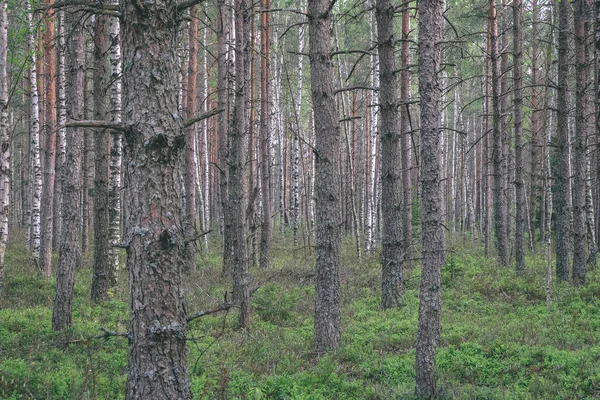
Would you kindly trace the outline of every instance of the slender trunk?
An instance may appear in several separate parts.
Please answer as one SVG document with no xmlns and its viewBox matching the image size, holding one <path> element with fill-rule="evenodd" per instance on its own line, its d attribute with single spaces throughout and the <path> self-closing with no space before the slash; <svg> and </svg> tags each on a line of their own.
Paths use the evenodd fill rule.
<svg viewBox="0 0 600 400">
<path fill-rule="evenodd" d="M 569 155 L 568 122 L 569 115 L 568 108 L 568 80 L 570 71 L 568 49 L 569 22 L 570 6 L 567 1 L 559 1 L 558 6 L 559 31 L 558 36 L 558 76 L 557 97 L 557 119 L 556 134 L 554 146 L 555 156 L 555 163 L 552 175 L 555 186 L 555 195 L 554 202 L 556 213 L 556 219 L 555 226 L 557 242 L 556 247 L 556 273 L 558 281 L 567 281 L 569 277 L 569 261 L 571 250 L 571 237 L 570 226 L 571 210 L 569 204 Z"/>
<path fill-rule="evenodd" d="M 30 159 L 32 174 L 32 187 L 31 191 L 32 195 L 31 208 L 31 232 L 30 236 L 31 244 L 31 258 L 40 268 L 42 273 L 49 279 L 50 277 L 51 269 L 43 268 L 43 264 L 37 264 L 40 261 L 41 233 L 41 204 L 42 182 L 40 155 L 40 124 L 39 99 L 37 81 L 37 56 L 35 46 L 35 40 L 32 19 L 32 14 L 29 8 L 30 4 L 28 1 L 28 13 L 27 17 L 29 29 L 29 49 L 31 53 L 30 86 L 31 111 L 30 120 Z"/>
<path fill-rule="evenodd" d="M 94 148 L 95 152 L 94 199 L 93 203 L 94 207 L 94 261 L 91 294 L 91 300 L 97 303 L 108 299 L 108 289 L 110 285 L 109 232 L 109 193 L 108 189 L 109 169 L 109 137 L 107 129 L 101 129 L 94 132 Z M 95 120 L 105 120 L 107 115 L 106 108 L 106 60 L 104 56 L 107 50 L 107 33 L 106 29 L 108 20 L 107 16 L 99 15 L 95 18 L 94 37 L 94 44 L 93 107 Z"/>
<path fill-rule="evenodd" d="M 410 2 L 407 2 L 402 13 L 402 34 L 401 57 L 401 76 L 400 98 L 401 102 L 400 107 L 400 121 L 401 139 L 400 143 L 402 156 L 402 191 L 403 195 L 402 206 L 402 225 L 403 247 L 405 266 L 411 267 L 414 262 L 412 223 L 412 201 L 411 156 L 412 152 L 411 139 L 411 133 L 410 108 L 409 104 L 410 98 L 410 72 L 409 68 L 410 62 L 410 13 L 409 6 Z"/>
<path fill-rule="evenodd" d="M 197 216 L 196 197 L 197 189 L 195 179 L 195 172 L 197 168 L 196 145 L 197 126 L 194 124 L 185 129 L 185 205 L 186 217 L 184 227 L 186 238 L 186 246 L 190 263 L 186 268 L 190 271 L 195 270 L 195 258 L 197 250 Z M 187 70 L 187 83 L 185 107 L 185 114 L 187 119 L 191 118 L 196 114 L 197 108 L 197 93 L 198 53 L 198 6 L 194 5 L 190 10 L 191 21 L 189 23 L 189 50 Z"/>
<path fill-rule="evenodd" d="M 260 128 L 261 146 L 262 208 L 261 244 L 260 253 L 260 266 L 263 268 L 270 268 L 270 260 L 272 229 L 272 207 L 271 194 L 272 190 L 271 169 L 271 155 L 270 148 L 271 144 L 270 115 L 269 99 L 270 95 L 270 88 L 269 84 L 270 74 L 270 12 L 261 12 L 261 107 Z M 261 7 L 263 11 L 270 9 L 270 0 L 262 0 Z"/>
<path fill-rule="evenodd" d="M 538 46 L 531 46 L 531 82 L 532 86 L 531 101 L 531 117 L 530 124 L 531 130 L 530 151 L 531 167 L 529 172 L 530 178 L 530 191 L 529 217 L 531 226 L 530 233 L 530 242 L 535 244 L 535 229 L 537 224 L 541 234 L 546 228 L 541 225 L 542 217 L 536 222 L 536 218 L 538 211 L 538 196 L 540 196 L 540 182 L 544 176 L 544 163 L 541 157 L 541 151 L 543 138 L 541 136 L 540 121 L 541 109 L 540 111 L 539 92 L 538 85 L 540 81 L 539 74 L 539 55 L 540 51 Z M 539 7 L 536 0 L 532 0 L 532 30 L 531 37 L 532 43 L 538 43 L 539 32 L 538 23 Z M 542 233 L 539 237 L 543 237 Z"/>
<path fill-rule="evenodd" d="M 116 285 L 120 266 L 119 253 L 119 248 L 115 246 L 121 241 L 121 221 L 122 217 L 121 204 L 122 134 L 115 132 L 110 132 L 110 157 L 109 198 L 109 239 L 110 243 L 109 252 L 110 265 L 109 274 L 109 278 L 111 286 Z M 122 71 L 121 60 L 121 47 L 120 20 L 117 18 L 110 18 L 110 37 L 111 41 L 110 54 L 110 91 L 109 95 L 110 111 L 110 121 L 114 123 L 121 123 L 121 116 L 122 83 L 121 76 Z"/>
<path fill-rule="evenodd" d="M 380 64 L 380 81 L 382 165 L 381 177 L 382 195 L 382 221 L 383 225 L 382 246 L 382 304 L 383 308 L 397 307 L 402 305 L 404 289 L 403 253 L 401 229 L 401 157 L 399 121 L 397 110 L 398 106 L 396 89 L 397 85 L 394 73 L 396 69 L 394 54 L 394 43 L 393 28 L 394 8 L 390 0 L 378 0 L 375 6 L 377 21 L 377 39 Z"/>
<path fill-rule="evenodd" d="M 55 176 L 56 152 L 56 143 L 57 139 L 56 130 L 56 119 L 52 120 L 54 114 L 56 114 L 53 106 L 50 106 L 52 111 L 49 115 L 51 119 L 50 123 L 55 123 L 51 128 L 49 124 L 45 134 L 44 146 L 45 152 L 43 173 L 41 221 L 42 238 L 40 252 L 40 268 L 48 279 L 51 277 L 52 269 L 52 257 L 54 224 Z M 54 28 L 46 30 L 47 50 L 53 49 L 54 36 Z M 55 96 L 55 79 L 48 78 L 48 82 L 49 86 L 46 92 L 47 96 Z M 50 51 L 47 55 L 48 63 L 54 63 L 54 53 Z M 55 64 L 48 64 L 48 71 L 53 74 Z M 47 0 L 45 4 L 48 6 L 54 3 L 54 0 Z"/>
<path fill-rule="evenodd" d="M 300 25 L 298 29 L 298 52 L 297 67 L 298 71 L 297 80 L 297 90 L 293 98 L 294 116 L 293 125 L 292 158 L 292 210 L 294 243 L 297 245 L 298 241 L 298 227 L 300 216 L 299 169 L 300 147 L 300 139 L 301 135 L 300 126 L 303 83 L 303 64 L 304 42 L 304 25 Z"/>
<path fill-rule="evenodd" d="M 10 136 L 8 116 L 8 91 L 7 58 L 8 34 L 7 0 L 0 1 L 0 288 L 2 287 L 4 279 L 5 261 L 6 249 L 8 238 L 10 187 L 10 176 L 11 172 L 10 163 L 10 155 L 11 151 L 10 144 Z"/>
<path fill-rule="evenodd" d="M 315 145 L 316 236 L 316 262 L 314 340 L 316 353 L 322 354 L 339 346 L 341 338 L 340 282 L 341 214 L 339 184 L 340 131 L 334 96 L 334 78 L 332 57 L 333 45 L 331 34 L 332 13 L 329 0 L 309 0 L 307 9 L 309 25 L 309 38 L 312 100 L 314 113 Z"/>
<path fill-rule="evenodd" d="M 525 269 L 524 241 L 525 223 L 525 192 L 523 170 L 524 170 L 523 159 L 522 123 L 523 115 L 523 65 L 522 61 L 523 55 L 523 0 L 513 0 L 513 79 L 514 101 L 514 126 L 515 148 L 515 174 L 516 208 L 515 245 L 516 269 L 518 273 L 523 273 Z"/>
<path fill-rule="evenodd" d="M 81 223 L 80 182 L 82 170 L 83 144 L 84 136 L 82 128 L 67 128 L 67 150 L 65 166 L 62 178 L 63 188 L 62 219 L 62 236 L 60 241 L 59 258 L 57 269 L 56 288 L 52 320 L 53 331 L 59 331 L 71 325 L 72 319 L 72 307 L 75 270 L 81 263 L 82 256 L 81 237 Z M 73 38 L 70 42 L 68 55 L 70 59 L 68 108 L 70 112 L 69 119 L 78 120 L 84 119 L 84 93 L 86 73 L 85 56 L 86 47 L 84 29 L 80 22 L 81 12 L 67 14 L 71 18 L 73 33 Z"/>
<path fill-rule="evenodd" d="M 440 69 L 443 32 L 443 0 L 422 0 L 419 5 L 419 90 L 421 98 L 421 135 L 420 152 L 422 195 L 422 271 L 419 301 L 419 317 L 416 354 L 416 395 L 426 398 L 433 398 L 436 394 L 435 355 L 441 332 L 441 283 L 440 270 L 445 261 L 445 243 L 443 217 L 441 213 L 440 178 L 441 174 L 439 154 L 440 150 L 440 104 L 441 91 L 438 73 Z"/>
<path fill-rule="evenodd" d="M 60 177 L 63 173 L 66 151 L 66 131 L 65 124 L 67 119 L 66 64 L 65 59 L 66 51 L 65 28 L 65 12 L 61 10 L 59 13 L 59 42 L 58 51 L 58 130 L 56 136 L 55 151 L 56 149 L 55 162 L 56 173 Z M 62 196 L 62 184 L 59 179 L 54 186 L 53 219 L 52 249 L 58 249 L 60 238 L 62 234 L 62 216 L 61 212 Z"/>
<path fill-rule="evenodd" d="M 247 235 L 248 230 L 246 215 L 247 200 L 246 191 L 246 163 L 248 114 L 247 113 L 247 91 L 249 87 L 248 67 L 250 46 L 249 35 L 250 23 L 250 4 L 243 0 L 235 0 L 235 39 L 236 43 L 235 66 L 235 100 L 233 116 L 230 127 L 229 191 L 229 198 L 226 219 L 226 230 L 229 225 L 231 233 L 233 288 L 233 299 L 240 306 L 238 326 L 243 329 L 247 329 L 249 325 L 249 289 Z"/>
<path fill-rule="evenodd" d="M 503 152 L 504 148 L 503 143 L 503 129 L 501 115 L 501 87 L 500 82 L 501 72 L 498 36 L 498 24 L 496 0 L 490 0 L 490 10 L 489 25 L 491 69 L 492 83 L 491 81 L 492 93 L 491 99 L 492 103 L 492 124 L 493 148 L 492 152 L 493 166 L 493 176 L 494 184 L 493 188 L 494 206 L 494 229 L 496 249 L 498 253 L 499 262 L 503 266 L 508 266 L 509 262 L 508 252 L 507 229 L 507 220 L 505 211 L 507 207 L 505 193 L 503 169 L 504 156 Z"/>
</svg>

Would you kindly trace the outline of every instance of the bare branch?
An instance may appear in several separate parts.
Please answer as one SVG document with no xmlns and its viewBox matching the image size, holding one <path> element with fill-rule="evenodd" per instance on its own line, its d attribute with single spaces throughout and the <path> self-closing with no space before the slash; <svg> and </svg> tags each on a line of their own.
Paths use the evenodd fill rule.
<svg viewBox="0 0 600 400">
<path fill-rule="evenodd" d="M 214 109 L 206 112 L 193 117 L 183 122 L 183 128 L 186 128 L 198 122 L 211 117 L 215 115 L 219 114 L 225 110 L 221 109 Z"/>
<path fill-rule="evenodd" d="M 187 0 L 177 5 L 178 12 L 179 11 L 184 11 L 189 8 L 193 7 L 194 6 L 204 1 L 202 0 Z"/>
<path fill-rule="evenodd" d="M 208 315 L 214 314 L 219 312 L 228 310 L 234 307 L 237 307 L 237 304 L 229 303 L 225 303 L 220 305 L 216 308 L 211 310 L 198 312 L 188 317 L 187 320 L 188 323 L 194 320 L 202 317 Z"/>
<path fill-rule="evenodd" d="M 76 128 L 80 127 L 84 128 L 107 129 L 124 133 L 131 132 L 132 130 L 132 126 L 127 124 L 117 123 L 112 123 L 107 121 L 97 120 L 69 120 L 65 125 L 65 127 L 72 128 Z"/>
<path fill-rule="evenodd" d="M 104 332 L 103 334 L 93 337 L 93 339 L 107 339 L 110 337 L 128 337 L 128 333 L 123 333 L 111 331 L 109 331 L 102 327 L 99 328 L 100 331 Z"/>
</svg>

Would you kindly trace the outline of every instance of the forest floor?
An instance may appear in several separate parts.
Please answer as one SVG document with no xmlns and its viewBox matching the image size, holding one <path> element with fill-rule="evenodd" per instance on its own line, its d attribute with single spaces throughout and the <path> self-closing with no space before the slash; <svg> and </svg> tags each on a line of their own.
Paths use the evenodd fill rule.
<svg viewBox="0 0 600 400">
<path fill-rule="evenodd" d="M 340 349 L 317 360 L 312 353 L 313 303 L 313 257 L 276 238 L 272 270 L 251 269 L 255 291 L 252 298 L 252 323 L 249 332 L 236 331 L 237 314 L 235 309 L 197 319 L 189 325 L 189 373 L 194 399 L 411 399 L 414 388 L 414 366 L 420 268 L 407 272 L 407 288 L 404 308 L 384 311 L 380 307 L 380 266 L 376 256 L 358 261 L 350 242 L 345 244 L 341 270 L 343 337 Z M 439 399 L 596 399 L 600 397 L 600 273 L 592 271 L 585 286 L 576 289 L 566 284 L 553 284 L 551 305 L 546 307 L 546 265 L 543 256 L 528 255 L 526 275 L 519 277 L 510 269 L 497 267 L 493 259 L 484 259 L 481 249 L 460 243 L 450 243 L 449 261 L 442 271 L 443 293 L 442 337 L 437 356 Z M 124 271 L 119 285 L 111 292 L 112 300 L 94 306 L 89 299 L 91 276 L 89 257 L 76 276 L 73 328 L 56 334 L 50 330 L 54 283 L 38 276 L 29 264 L 23 243 L 11 243 L 7 259 L 7 278 L 0 300 L 0 399 L 119 399 L 124 397 L 127 362 L 127 341 L 122 337 L 97 338 L 100 326 L 110 331 L 126 332 L 128 316 L 128 284 Z M 213 309 L 222 303 L 230 280 L 221 278 L 221 262 L 216 250 L 198 257 L 198 270 L 186 279 L 187 313 Z"/>
</svg>

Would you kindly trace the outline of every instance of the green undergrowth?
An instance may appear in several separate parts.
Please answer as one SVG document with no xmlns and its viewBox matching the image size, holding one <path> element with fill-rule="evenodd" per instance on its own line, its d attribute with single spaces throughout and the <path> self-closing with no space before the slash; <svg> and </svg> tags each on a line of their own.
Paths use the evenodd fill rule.
<svg viewBox="0 0 600 400">
<path fill-rule="evenodd" d="M 312 351 L 314 276 L 312 256 L 277 239 L 270 271 L 252 267 L 252 325 L 248 332 L 238 332 L 236 309 L 199 318 L 189 324 L 189 379 L 195 399 L 413 399 L 415 342 L 417 332 L 420 268 L 406 271 L 407 288 L 402 309 L 382 310 L 379 303 L 380 267 L 376 256 L 356 259 L 351 241 L 346 242 L 341 262 L 343 338 L 340 349 L 317 360 Z M 565 284 L 553 284 L 550 306 L 546 306 L 545 260 L 539 256 L 528 255 L 526 274 L 517 277 L 511 269 L 499 268 L 493 259 L 485 259 L 477 247 L 452 244 L 447 263 L 442 270 L 443 296 L 442 336 L 437 355 L 439 399 L 591 399 L 600 397 L 600 278 L 597 271 L 591 271 L 587 285 L 578 289 Z M 126 332 L 128 315 L 126 273 L 122 271 L 119 286 L 111 291 L 111 300 L 96 306 L 89 301 L 91 277 L 88 258 L 76 276 L 73 327 L 57 334 L 51 331 L 51 318 L 54 283 L 37 275 L 21 243 L 12 243 L 7 258 L 6 280 L 0 296 L 0 399 L 123 399 L 127 366 L 127 341 L 121 337 L 97 338 L 101 327 L 111 331 Z M 230 284 L 222 275 L 220 257 L 216 251 L 201 254 L 198 259 L 198 269 L 185 279 L 188 313 L 212 309 L 225 300 Z"/>
</svg>

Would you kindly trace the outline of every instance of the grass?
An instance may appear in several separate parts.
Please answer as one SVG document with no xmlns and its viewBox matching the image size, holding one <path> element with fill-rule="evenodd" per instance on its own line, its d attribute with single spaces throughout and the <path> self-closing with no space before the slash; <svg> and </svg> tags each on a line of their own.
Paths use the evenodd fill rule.
<svg viewBox="0 0 600 400">
<path fill-rule="evenodd" d="M 407 288 L 404 308 L 384 311 L 380 307 L 380 268 L 376 256 L 357 261 L 350 241 L 345 244 L 342 259 L 343 340 L 340 349 L 317 360 L 312 353 L 313 299 L 313 261 L 278 238 L 274 251 L 272 270 L 252 269 L 253 286 L 261 285 L 252 298 L 252 324 L 249 332 L 236 331 L 236 311 L 205 317 L 192 322 L 189 328 L 189 373 L 194 399 L 414 399 L 414 365 L 420 269 L 407 270 Z M 512 270 L 497 267 L 493 260 L 484 258 L 479 248 L 455 245 L 442 271 L 443 291 L 443 328 L 437 359 L 439 399 L 591 399 L 600 397 L 600 277 L 597 271 L 590 272 L 587 285 L 578 289 L 565 284 L 553 285 L 551 307 L 545 306 L 545 261 L 529 254 L 527 274 L 517 277 Z M 55 283 L 38 276 L 30 266 L 22 242 L 11 244 L 7 258 L 7 278 L 0 297 L 0 399 L 116 399 L 124 396 L 127 364 L 127 343 L 123 338 L 93 339 L 99 327 L 122 332 L 126 331 L 128 315 L 126 276 L 123 271 L 119 286 L 112 290 L 112 300 L 96 306 L 88 300 L 91 277 L 89 257 L 76 276 L 73 327 L 57 334 L 51 331 L 51 308 Z M 220 255 L 209 251 L 198 258 L 198 270 L 186 279 L 187 307 L 189 313 L 216 307 L 229 289 L 229 280 L 221 277 Z"/>
</svg>

